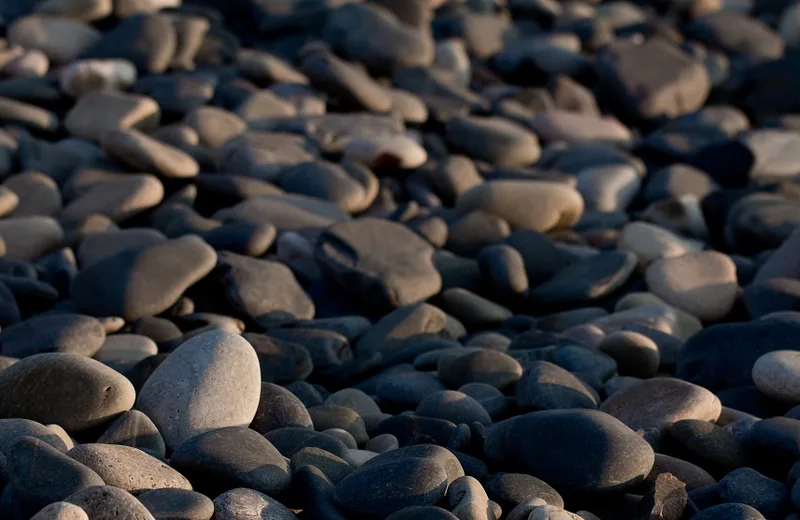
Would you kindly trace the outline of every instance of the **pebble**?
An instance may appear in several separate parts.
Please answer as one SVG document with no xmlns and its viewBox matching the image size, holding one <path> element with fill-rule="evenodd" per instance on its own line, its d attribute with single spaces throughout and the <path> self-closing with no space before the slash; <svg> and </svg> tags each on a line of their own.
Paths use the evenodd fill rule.
<svg viewBox="0 0 800 520">
<path fill-rule="evenodd" d="M 75 447 L 68 452 L 68 456 L 97 473 L 106 485 L 111 485 L 137 495 L 152 489 L 172 488 L 181 489 L 191 489 L 191 485 L 185 477 L 160 460 L 134 447 L 118 445 L 95 443 L 87 443 Z"/>
<path fill-rule="evenodd" d="M 598 405 L 598 396 L 591 388 L 578 378 L 568 371 L 548 361 L 533 361 L 527 365 L 516 387 L 516 404 L 521 410 L 526 411 L 578 408 L 596 409 Z"/>
<path fill-rule="evenodd" d="M 78 506 L 65 502 L 54 502 L 44 508 L 31 518 L 34 520 L 88 520 L 89 518 L 86 512 Z"/>
<path fill-rule="evenodd" d="M 171 178 L 183 178 L 196 176 L 199 172 L 199 165 L 192 156 L 178 149 L 150 137 L 135 129 L 127 128 L 111 131 L 102 136 L 100 143 L 104 151 L 110 156 L 117 159 L 136 170 L 152 172 Z"/>
<path fill-rule="evenodd" d="M 791 403 L 800 403 L 800 378 L 800 368 L 797 364 L 800 360 L 800 355 L 793 351 L 784 351 L 778 350 L 763 355 L 753 364 L 752 375 L 753 381 L 760 392 L 771 398 Z"/>
<path fill-rule="evenodd" d="M 424 299 L 438 292 L 441 286 L 441 278 L 432 263 L 433 248 L 421 238 L 399 225 L 383 220 L 368 217 L 335 224 L 327 229 L 320 237 L 316 247 L 315 256 L 325 269 L 349 292 L 364 296 L 375 305 L 386 308 L 405 306 Z M 395 262 L 402 257 L 403 262 Z"/>
<path fill-rule="evenodd" d="M 0 418 L 26 418 L 46 424 L 53 423 L 60 425 L 68 432 L 78 432 L 100 425 L 132 408 L 135 400 L 135 392 L 132 384 L 120 374 L 99 362 L 76 354 L 56 353 L 35 354 L 17 362 L 0 372 L 0 385 L 3 395 L 11 396 L 0 405 Z M 42 387 L 41 382 L 45 376 L 50 384 Z"/>
<path fill-rule="evenodd" d="M 297 518 L 291 510 L 276 500 L 264 494 L 249 488 L 236 488 L 220 495 L 214 499 L 214 520 L 240 520 L 248 518 L 268 518 L 272 520 L 296 520 Z"/>
<path fill-rule="evenodd" d="M 260 374 L 257 356 L 251 345 L 240 337 L 224 331 L 213 331 L 196 336 L 179 347 L 160 365 L 144 384 L 137 397 L 137 408 L 148 416 L 159 429 L 168 447 L 175 448 L 183 442 L 197 435 L 219 428 L 249 425 L 256 413 L 260 396 Z"/>
<path fill-rule="evenodd" d="M 433 505 L 444 497 L 448 482 L 446 470 L 435 461 L 428 458 L 407 457 L 402 459 L 364 466 L 344 479 L 336 486 L 335 499 L 340 506 L 354 514 L 369 515 L 385 517 L 405 508 L 413 506 Z"/>
<path fill-rule="evenodd" d="M 4 329 L 0 333 L 0 352 L 7 356 L 21 358 L 43 353 L 69 353 L 93 357 L 103 345 L 106 335 L 105 331 L 101 323 L 96 319 L 88 316 L 76 314 L 54 314 L 39 316 Z"/>
<path fill-rule="evenodd" d="M 208 430 L 190 438 L 178 445 L 170 459 L 170 465 L 191 481 L 193 489 L 213 497 L 239 487 L 243 487 L 274 496 L 279 495 L 288 489 L 291 481 L 289 465 L 279 451 L 263 436 L 245 426 L 232 426 Z"/>
<path fill-rule="evenodd" d="M 150 490 L 137 496 L 137 500 L 151 513 L 156 520 L 173 518 L 183 520 L 211 520 L 214 513 L 214 503 L 207 497 L 194 491 L 171 488 Z"/>
<path fill-rule="evenodd" d="M 104 485 L 100 485 L 84 489 L 73 494 L 66 498 L 67 502 L 77 505 L 87 512 L 91 519 L 104 520 L 151 520 L 152 516 L 142 504 L 131 494 L 117 487 Z"/>
<path fill-rule="evenodd" d="M 48 504 L 66 499 L 75 492 L 103 484 L 102 478 L 92 470 L 79 462 L 74 460 L 41 440 L 30 437 L 21 437 L 11 447 L 7 459 L 9 482 L 22 500 L 35 510 L 40 509 Z"/>
<path fill-rule="evenodd" d="M 151 98 L 135 94 L 104 90 L 89 96 L 83 96 L 78 101 L 69 111 L 64 121 L 64 126 L 72 136 L 92 141 L 99 141 L 102 136 L 113 130 L 128 128 L 133 128 L 145 131 L 155 129 L 160 119 L 160 106 Z"/>
<path fill-rule="evenodd" d="M 83 22 L 62 17 L 52 16 L 31 15 L 17 20 L 9 28 L 9 41 L 24 48 L 40 50 L 55 64 L 66 64 L 76 59 L 101 38 L 101 34 L 98 30 Z"/>
<path fill-rule="evenodd" d="M 214 267 L 216 256 L 212 248 L 196 236 L 188 236 L 140 248 L 120 251 L 88 266 L 75 277 L 72 283 L 71 291 L 78 308 L 90 314 L 98 315 L 111 314 L 130 320 L 163 312 L 176 303 L 185 290 L 208 274 Z M 156 282 L 154 277 L 158 277 L 161 282 Z"/>
<path fill-rule="evenodd" d="M 669 304 L 681 309 L 704 321 L 719 321 L 731 311 L 737 297 L 738 287 L 735 264 L 728 256 L 717 252 L 694 252 L 671 258 L 664 258 L 652 264 L 647 271 L 646 279 L 649 290 Z"/>
<path fill-rule="evenodd" d="M 618 372 L 622 375 L 643 378 L 653 377 L 658 370 L 661 363 L 661 358 L 658 345 L 649 337 L 634 331 L 618 331 L 605 336 L 596 347 L 601 351 L 611 356 L 617 362 Z"/>
<path fill-rule="evenodd" d="M 120 445 L 130 446 L 151 453 L 157 457 L 165 458 L 166 446 L 160 433 L 152 420 L 139 410 L 129 410 L 116 419 L 109 427 L 96 441 L 101 444 Z"/>
<path fill-rule="evenodd" d="M 628 387 L 617 392 L 604 401 L 600 409 L 618 419 L 633 429 L 653 427 L 662 429 L 677 421 L 689 419 L 716 421 L 721 413 L 721 402 L 715 395 L 700 386 L 676 379 L 662 378 L 653 378 Z"/>
</svg>

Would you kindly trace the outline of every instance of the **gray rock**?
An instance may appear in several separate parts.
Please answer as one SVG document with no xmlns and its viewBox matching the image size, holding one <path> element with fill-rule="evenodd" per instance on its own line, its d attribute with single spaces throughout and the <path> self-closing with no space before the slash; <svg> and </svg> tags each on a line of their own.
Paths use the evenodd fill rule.
<svg viewBox="0 0 800 520">
<path fill-rule="evenodd" d="M 111 486 L 98 485 L 81 490 L 67 497 L 64 501 L 80 506 L 92 520 L 155 520 L 145 507 L 132 495 L 121 489 Z"/>
<path fill-rule="evenodd" d="M 185 477 L 160 460 L 137 448 L 128 446 L 96 443 L 88 443 L 79 445 L 70 450 L 67 455 L 97 473 L 107 485 L 114 486 L 136 495 L 152 489 L 170 488 L 185 489 L 191 489 L 191 485 Z"/>
<path fill-rule="evenodd" d="M 334 224 L 320 236 L 315 255 L 317 259 L 346 290 L 367 304 L 385 308 L 393 308 L 405 306 L 427 298 L 438 292 L 441 286 L 441 279 L 432 262 L 433 248 L 413 232 L 401 225 L 373 218 L 361 218 L 356 220 Z"/>
<path fill-rule="evenodd" d="M 105 331 L 101 323 L 92 317 L 76 314 L 51 314 L 47 315 L 35 316 L 20 323 L 4 329 L 0 334 L 0 352 L 7 356 L 22 358 L 41 353 L 71 353 L 91 357 L 101 348 L 106 337 Z"/>
<path fill-rule="evenodd" d="M 133 385 L 121 375 L 97 361 L 74 354 L 48 353 L 35 355 L 21 360 L 0 372 L 0 393 L 8 397 L 0 402 L 0 417 L 26 418 L 46 424 L 52 423 L 60 425 L 68 432 L 78 432 L 102 424 L 128 410 L 134 405 L 135 393 Z"/>
<path fill-rule="evenodd" d="M 446 136 L 449 143 L 464 154 L 500 166 L 515 167 L 528 166 L 536 162 L 540 154 L 540 149 L 536 135 L 517 124 L 502 118 L 489 118 L 474 116 L 453 118 L 447 123 Z"/>
<path fill-rule="evenodd" d="M 147 451 L 161 458 L 165 458 L 166 447 L 163 439 L 155 425 L 145 414 L 138 410 L 129 410 L 116 419 L 98 439 L 97 443 L 129 446 Z"/>
<path fill-rule="evenodd" d="M 252 346 L 239 336 L 227 332 L 213 331 L 196 336 L 179 347 L 156 369 L 141 389 L 136 406 L 151 418 L 163 436 L 168 447 L 174 448 L 187 439 L 208 431 L 230 426 L 248 426 L 257 412 L 261 386 L 258 359 Z"/>
<path fill-rule="evenodd" d="M 633 429 L 641 429 L 651 427 L 662 429 L 675 422 L 688 419 L 708 421 L 717 421 L 721 412 L 721 404 L 718 398 L 703 387 L 677 379 L 665 378 L 654 378 L 639 383 L 616 392 L 601 405 L 601 410 L 615 417 Z"/>
<path fill-rule="evenodd" d="M 266 518 L 270 520 L 296 520 L 294 513 L 281 503 L 271 497 L 254 490 L 245 488 L 237 488 L 222 494 L 214 499 L 214 520 L 241 520 L 249 518 Z"/>
<path fill-rule="evenodd" d="M 275 447 L 263 436 L 245 426 L 238 427 L 225 427 L 202 433 L 187 440 L 179 445 L 170 459 L 170 465 L 187 477 L 192 483 L 195 489 L 211 496 L 215 496 L 238 487 L 244 487 L 273 496 L 279 495 L 288 489 L 291 483 L 291 476 L 288 463 Z"/>
<path fill-rule="evenodd" d="M 152 490 L 141 494 L 137 498 L 157 520 L 166 520 L 170 519 L 181 520 L 211 520 L 214 513 L 214 503 L 207 497 L 194 491 L 170 488 Z"/>
</svg>

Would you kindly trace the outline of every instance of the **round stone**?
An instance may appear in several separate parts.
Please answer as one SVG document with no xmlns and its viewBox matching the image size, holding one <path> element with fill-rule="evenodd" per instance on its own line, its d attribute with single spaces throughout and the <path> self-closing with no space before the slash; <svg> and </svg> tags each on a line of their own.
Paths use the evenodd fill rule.
<svg viewBox="0 0 800 520">
<path fill-rule="evenodd" d="M 90 520 L 87 514 L 81 507 L 65 502 L 54 502 L 43 509 L 30 519 L 33 520 Z"/>
<path fill-rule="evenodd" d="M 421 401 L 416 410 L 418 415 L 448 420 L 456 424 L 471 424 L 475 422 L 483 424 L 491 424 L 491 418 L 485 408 L 476 400 L 464 393 L 450 390 L 445 390 L 430 395 Z"/>
<path fill-rule="evenodd" d="M 543 480 L 557 489 L 596 494 L 626 490 L 642 482 L 652 468 L 655 454 L 649 444 L 617 419 L 603 412 L 590 410 L 552 410 L 531 413 L 512 420 L 505 435 L 504 449 L 507 459 L 505 463 L 520 466 L 528 473 Z"/>
<path fill-rule="evenodd" d="M 516 386 L 516 401 L 521 410 L 526 411 L 578 408 L 596 409 L 598 405 L 598 398 L 595 392 L 587 385 L 568 371 L 548 361 L 535 361 L 526 365 L 520 380 Z"/>
<path fill-rule="evenodd" d="M 191 489 L 191 484 L 185 477 L 160 460 L 137 448 L 128 446 L 96 443 L 88 443 L 79 445 L 70 450 L 67 455 L 94 471 L 100 476 L 105 484 L 123 489 L 135 495 L 154 489 L 168 488 Z"/>
<path fill-rule="evenodd" d="M 212 331 L 195 336 L 176 349 L 153 373 L 140 390 L 136 407 L 151 418 L 163 436 L 168 447 L 174 448 L 187 439 L 208 431 L 231 426 L 248 426 L 256 414 L 261 391 L 260 373 L 258 359 L 252 346 L 240 336 L 228 332 Z"/>
<path fill-rule="evenodd" d="M 651 427 L 662 429 L 678 421 L 689 419 L 716 421 L 721 414 L 721 402 L 714 394 L 702 387 L 679 379 L 661 378 L 653 378 L 620 390 L 608 398 L 601 406 L 601 410 L 615 417 L 633 429 L 643 429 Z"/>
<path fill-rule="evenodd" d="M 430 459 L 409 457 L 364 467 L 346 477 L 336 487 L 334 496 L 337 503 L 343 508 L 355 514 L 385 517 L 407 507 L 431 505 L 436 503 L 444 496 L 447 486 L 447 474 L 442 466 Z"/>
<path fill-rule="evenodd" d="M 765 395 L 771 398 L 790 403 L 800 403 L 800 352 L 784 350 L 778 350 L 763 355 L 753 364 L 752 375 L 753 381 L 758 389 Z"/>
<path fill-rule="evenodd" d="M 220 428 L 197 435 L 180 444 L 170 458 L 170 465 L 188 478 L 192 483 L 195 489 L 211 496 L 215 496 L 238 487 L 244 487 L 276 497 L 287 490 L 291 482 L 291 476 L 288 463 L 277 449 L 263 436 L 246 426 Z"/>
<path fill-rule="evenodd" d="M 214 520 L 241 520 L 245 518 L 265 518 L 271 520 L 297 520 L 297 516 L 284 505 L 269 496 L 254 490 L 245 488 L 237 488 L 222 494 L 214 499 Z"/>
<path fill-rule="evenodd" d="M 267 382 L 261 382 L 261 396 L 256 414 L 249 427 L 262 434 L 285 427 L 300 427 L 313 428 L 313 422 L 306 408 L 300 400 L 288 390 L 278 385 Z"/>
<path fill-rule="evenodd" d="M 0 417 L 28 418 L 45 424 L 54 423 L 60 425 L 68 432 L 78 432 L 102 424 L 132 408 L 135 398 L 134 387 L 126 378 L 99 362 L 76 354 L 47 353 L 34 355 L 21 360 L 0 372 L 0 394 L 8 397 L 0 402 Z"/>
<path fill-rule="evenodd" d="M 522 367 L 517 361 L 505 353 L 490 350 L 480 349 L 473 352 L 458 356 L 454 359 L 442 358 L 439 363 L 438 370 L 439 377 L 452 388 L 457 388 L 469 383 L 485 383 L 500 389 L 510 386 L 518 381 L 522 373 Z"/>
<path fill-rule="evenodd" d="M 96 319 L 88 316 L 76 314 L 49 314 L 33 317 L 13 326 L 6 328 L 0 332 L 0 351 L 3 355 L 21 358 L 43 353 L 71 353 L 91 357 L 102 347 L 106 334 L 102 324 Z"/>
<path fill-rule="evenodd" d="M 194 491 L 171 488 L 150 490 L 136 497 L 157 520 L 165 519 L 186 520 L 210 520 L 214 513 L 214 503 L 207 497 Z"/>
<path fill-rule="evenodd" d="M 151 520 L 152 516 L 142 504 L 131 494 L 119 488 L 113 486 L 99 485 L 76 492 L 64 500 L 82 508 L 92 520 Z"/>
<path fill-rule="evenodd" d="M 487 117 L 469 116 L 452 118 L 446 125 L 446 138 L 455 148 L 469 156 L 492 163 L 498 166 L 516 167 L 532 165 L 539 158 L 540 148 L 536 135 L 516 123 L 500 117 Z"/>
<path fill-rule="evenodd" d="M 619 331 L 606 335 L 596 348 L 616 359 L 619 375 L 646 378 L 654 376 L 658 370 L 661 360 L 658 345 L 650 338 L 642 334 L 631 331 Z"/>
<path fill-rule="evenodd" d="M 646 279 L 649 290 L 670 304 L 691 314 L 704 321 L 717 321 L 727 316 L 733 307 L 738 293 L 736 266 L 728 255 L 712 251 L 701 251 L 670 258 L 664 258 L 650 265 L 646 274 Z"/>
</svg>

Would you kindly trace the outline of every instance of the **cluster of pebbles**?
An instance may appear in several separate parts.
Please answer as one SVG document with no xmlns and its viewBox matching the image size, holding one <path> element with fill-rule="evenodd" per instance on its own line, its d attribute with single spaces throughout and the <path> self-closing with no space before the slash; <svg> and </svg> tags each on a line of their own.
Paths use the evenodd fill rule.
<svg viewBox="0 0 800 520">
<path fill-rule="evenodd" d="M 8 520 L 800 520 L 800 128 L 800 3 L 793 0 L 295 0 L 0 0 L 0 515 Z"/>
</svg>

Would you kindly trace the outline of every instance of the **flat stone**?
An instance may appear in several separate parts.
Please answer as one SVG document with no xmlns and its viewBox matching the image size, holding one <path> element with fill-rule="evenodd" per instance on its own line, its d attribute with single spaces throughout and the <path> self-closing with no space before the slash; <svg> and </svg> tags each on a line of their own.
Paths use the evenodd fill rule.
<svg viewBox="0 0 800 520">
<path fill-rule="evenodd" d="M 22 358 L 41 353 L 72 353 L 92 357 L 101 347 L 106 336 L 104 328 L 99 321 L 91 317 L 77 314 L 53 314 L 33 317 L 18 324 L 4 329 L 0 334 L 0 352 L 8 356 Z"/>
<path fill-rule="evenodd" d="M 61 210 L 62 204 L 62 198 L 57 183 L 51 178 L 38 172 L 29 171 L 20 173 L 7 178 L 3 186 L 17 195 L 18 202 L 11 212 L 12 216 L 18 217 L 41 216 L 53 216 Z"/>
<path fill-rule="evenodd" d="M 69 451 L 67 455 L 97 473 L 107 485 L 115 486 L 136 495 L 152 489 L 170 488 L 185 489 L 191 489 L 191 485 L 185 477 L 160 460 L 137 448 L 129 446 L 95 443 L 80 444 Z"/>
<path fill-rule="evenodd" d="M 82 270 L 72 282 L 72 296 L 79 308 L 91 314 L 120 316 L 130 320 L 163 312 L 177 302 L 184 291 L 211 271 L 216 261 L 214 251 L 196 236 L 187 236 L 147 247 L 122 251 L 95 263 Z"/>
<path fill-rule="evenodd" d="M 721 403 L 715 395 L 700 386 L 677 379 L 660 378 L 646 380 L 618 391 L 611 396 L 601 405 L 600 410 L 612 415 L 633 429 L 642 429 L 650 427 L 662 429 L 677 421 L 692 419 L 716 422 L 721 412 Z"/>
<path fill-rule="evenodd" d="M 171 178 L 183 178 L 196 176 L 199 172 L 199 165 L 192 156 L 176 148 L 152 138 L 137 130 L 128 128 L 111 131 L 102 136 L 100 143 L 104 151 L 112 157 L 135 169 L 159 174 Z"/>
<path fill-rule="evenodd" d="M 291 481 L 291 475 L 287 461 L 269 441 L 257 432 L 244 426 L 225 427 L 206 432 L 190 438 L 179 445 L 170 459 L 170 465 L 187 477 L 198 491 L 215 496 L 238 487 L 245 487 L 271 496 L 281 494 L 289 488 Z"/>
<path fill-rule="evenodd" d="M 134 388 L 130 382 L 118 373 L 99 362 L 76 354 L 49 353 L 31 356 L 21 360 L 0 372 L 0 388 L 7 397 L 0 406 L 0 418 L 12 417 L 27 418 L 46 424 L 51 423 L 58 424 L 69 432 L 78 432 L 102 424 L 132 408 L 135 398 Z M 48 382 L 47 386 L 40 384 L 45 376 Z"/>
<path fill-rule="evenodd" d="M 709 321 L 718 321 L 729 313 L 735 301 L 738 289 L 735 263 L 725 254 L 714 252 L 695 252 L 672 258 L 667 258 L 657 261 L 648 268 L 646 279 L 650 290 L 670 304 L 686 311 L 702 320 Z"/>
<path fill-rule="evenodd" d="M 451 360 L 445 359 L 439 360 L 438 373 L 439 377 L 450 386 L 456 388 L 469 383 L 485 383 L 501 389 L 516 383 L 522 375 L 522 368 L 516 360 L 504 353 L 490 350 L 481 349 L 477 351 L 458 356 Z"/>
<path fill-rule="evenodd" d="M 349 213 L 357 213 L 367 208 L 374 200 L 378 193 L 379 186 L 377 178 L 366 168 L 353 162 L 345 162 L 341 164 L 337 164 L 326 161 L 318 160 L 304 163 L 288 168 L 280 174 L 279 182 L 281 187 L 288 192 L 295 193 L 329 201 L 335 204 L 341 209 Z"/>
<path fill-rule="evenodd" d="M 286 427 L 274 430 L 264 435 L 281 453 L 285 457 L 290 459 L 296 453 L 305 448 L 312 447 L 319 448 L 342 458 L 346 457 L 348 449 L 342 441 L 335 437 L 303 427 Z"/>
<path fill-rule="evenodd" d="M 134 128 L 146 131 L 157 127 L 160 117 L 160 109 L 157 103 L 151 98 L 141 95 L 110 91 L 100 91 L 91 96 L 83 96 L 69 111 L 64 122 L 65 127 L 72 136 L 94 141 L 99 139 L 108 132 L 122 128 Z"/>
<path fill-rule="evenodd" d="M 667 117 L 672 118 L 697 111 L 705 102 L 710 90 L 710 79 L 704 66 L 675 46 L 664 40 L 650 40 L 641 45 L 623 41 L 615 42 L 603 51 L 598 59 L 601 81 L 621 111 L 629 117 L 644 119 Z"/>
<path fill-rule="evenodd" d="M 508 452 L 508 464 L 514 461 L 528 473 L 543 480 L 558 489 L 595 493 L 628 489 L 642 482 L 653 466 L 654 456 L 652 448 L 641 438 L 618 420 L 600 411 L 586 410 L 552 410 L 527 414 L 512 420 L 505 438 L 505 448 Z"/>
<path fill-rule="evenodd" d="M 539 158 L 540 152 L 537 136 L 518 124 L 502 118 L 489 118 L 474 116 L 454 118 L 447 123 L 446 134 L 448 142 L 457 149 L 469 156 L 500 166 L 515 167 L 532 165 Z"/>
<path fill-rule="evenodd" d="M 565 184 L 542 181 L 514 180 L 496 180 L 486 182 L 474 187 L 462 195 L 457 201 L 456 209 L 461 214 L 480 209 L 499 216 L 506 220 L 513 229 L 530 229 L 542 232 L 563 228 L 568 228 L 577 223 L 583 211 L 583 199 L 576 190 Z"/>
<path fill-rule="evenodd" d="M 298 319 L 312 319 L 314 315 L 314 304 L 299 284 L 290 269 L 282 263 L 251 258 L 223 251 L 218 257 L 218 269 L 222 271 L 221 280 L 225 287 L 225 297 L 237 311 L 263 325 L 268 325 L 272 316 L 283 317 L 288 316 Z M 263 292 L 257 289 L 263 287 Z"/>
<path fill-rule="evenodd" d="M 334 224 L 320 236 L 315 255 L 325 268 L 346 290 L 366 303 L 386 308 L 400 307 L 425 299 L 439 291 L 441 284 L 441 279 L 432 262 L 433 248 L 410 230 L 398 224 L 373 218 L 361 218 L 356 220 Z"/>
<path fill-rule="evenodd" d="M 136 407 L 149 416 L 159 429 L 168 447 L 174 448 L 187 439 L 218 428 L 249 425 L 256 413 L 260 396 L 260 375 L 257 356 L 251 345 L 240 337 L 227 332 L 213 331 L 196 336 L 179 347 L 156 369 L 139 392 Z M 184 388 L 192 388 L 189 393 Z"/>
<path fill-rule="evenodd" d="M 57 221 L 49 217 L 38 216 L 3 219 L 0 223 L 0 234 L 5 246 L 5 258 L 34 261 L 38 259 L 45 254 L 61 246 L 64 236 L 64 231 Z"/>
<path fill-rule="evenodd" d="M 553 278 L 541 285 L 528 291 L 527 298 L 533 304 L 541 306 L 586 304 L 610 295 L 628 281 L 636 266 L 636 258 L 631 253 L 617 252 L 601 252 L 573 264 L 558 272 Z"/>
<path fill-rule="evenodd" d="M 625 211 L 640 191 L 641 182 L 639 174 L 634 166 L 628 165 L 612 165 L 585 169 L 578 174 L 576 187 L 583 197 L 586 211 L 594 211 L 606 213 Z"/>
</svg>

